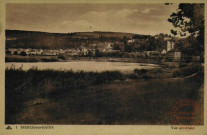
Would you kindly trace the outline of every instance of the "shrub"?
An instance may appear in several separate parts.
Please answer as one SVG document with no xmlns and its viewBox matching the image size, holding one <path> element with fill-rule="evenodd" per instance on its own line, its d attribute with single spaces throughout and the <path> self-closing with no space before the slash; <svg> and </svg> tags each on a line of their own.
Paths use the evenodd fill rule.
<svg viewBox="0 0 207 135">
<path fill-rule="evenodd" d="M 11 51 L 7 50 L 6 53 L 6 54 L 10 55 L 8 54 L 11 54 Z"/>
<path fill-rule="evenodd" d="M 55 58 L 49 58 L 51 59 L 47 58 L 42 58 L 41 60 L 44 62 L 57 62 L 59 60 Z"/>
<path fill-rule="evenodd" d="M 66 60 L 65 56 L 61 55 L 59 55 L 58 58 L 64 60 Z"/>
<path fill-rule="evenodd" d="M 19 54 L 22 56 L 26 56 L 27 55 L 26 52 L 23 51 Z"/>
<path fill-rule="evenodd" d="M 5 57 L 5 62 L 38 62 L 38 60 L 34 58 L 14 58 L 10 57 L 12 58 L 8 57 Z"/>
<path fill-rule="evenodd" d="M 97 78 L 95 80 L 95 84 L 105 83 L 109 83 L 115 80 L 124 80 L 124 77 L 122 73 L 118 71 L 106 71 L 104 72 L 96 74 L 98 75 L 94 78 Z"/>
<path fill-rule="evenodd" d="M 135 68 L 134 73 L 141 75 L 145 74 L 149 71 L 148 70 L 144 69 L 136 69 Z"/>
<path fill-rule="evenodd" d="M 129 74 L 128 77 L 130 79 L 139 79 L 139 76 L 137 74 L 131 73 L 133 74 Z"/>
<path fill-rule="evenodd" d="M 16 51 L 15 50 L 13 54 L 16 55 L 19 53 Z"/>
<path fill-rule="evenodd" d="M 175 71 L 174 70 L 173 77 L 182 76 L 188 76 L 194 74 L 194 73 L 203 72 L 204 68 L 203 69 L 202 65 L 198 64 L 191 64 L 191 65 L 181 68 Z"/>
<path fill-rule="evenodd" d="M 188 64 L 186 63 L 179 63 L 179 68 L 182 68 L 188 66 Z"/>
</svg>

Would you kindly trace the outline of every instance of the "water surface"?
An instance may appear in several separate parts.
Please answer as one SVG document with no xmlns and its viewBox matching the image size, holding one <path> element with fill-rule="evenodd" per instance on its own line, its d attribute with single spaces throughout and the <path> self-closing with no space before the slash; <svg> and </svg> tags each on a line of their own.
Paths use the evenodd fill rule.
<svg viewBox="0 0 207 135">
<path fill-rule="evenodd" d="M 30 63 L 16 62 L 6 63 L 6 67 L 10 68 L 12 67 L 17 69 L 21 67 L 23 70 L 27 70 L 32 68 L 43 69 L 47 69 L 62 70 L 66 70 L 81 71 L 79 70 L 88 71 L 93 71 L 97 72 L 108 71 L 114 71 L 129 72 L 133 72 L 134 69 L 146 69 L 157 68 L 160 66 L 153 64 L 139 63 L 135 63 L 117 62 L 104 62 L 86 61 L 74 61 L 70 62 L 44 62 Z"/>
</svg>

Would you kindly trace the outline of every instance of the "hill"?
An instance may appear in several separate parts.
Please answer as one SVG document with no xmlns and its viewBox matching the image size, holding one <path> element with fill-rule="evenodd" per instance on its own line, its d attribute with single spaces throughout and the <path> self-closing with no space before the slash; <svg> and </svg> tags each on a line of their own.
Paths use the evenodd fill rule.
<svg viewBox="0 0 207 135">
<path fill-rule="evenodd" d="M 128 38 L 132 38 L 135 34 L 128 33 L 110 32 L 103 32 L 99 31 L 89 32 L 85 32 L 65 33 L 51 33 L 35 31 L 31 31 L 11 30 L 6 30 L 6 48 L 41 48 L 46 49 L 71 48 L 78 47 L 82 45 L 86 45 L 95 42 L 112 42 L 119 41 L 124 37 Z"/>
</svg>

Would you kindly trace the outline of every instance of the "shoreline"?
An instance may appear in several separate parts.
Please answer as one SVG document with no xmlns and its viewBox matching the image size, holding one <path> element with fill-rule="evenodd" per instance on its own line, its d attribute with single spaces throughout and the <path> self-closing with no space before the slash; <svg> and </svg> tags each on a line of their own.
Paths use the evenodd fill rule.
<svg viewBox="0 0 207 135">
<path fill-rule="evenodd" d="M 76 57 L 78 58 L 70 57 L 66 57 L 65 60 L 58 58 L 58 56 L 24 56 L 10 55 L 6 55 L 5 57 L 5 61 L 6 63 L 13 62 L 63 62 L 80 61 L 88 61 L 105 62 L 119 62 L 136 63 L 145 63 L 154 64 L 158 64 L 162 61 L 160 59 L 146 58 L 126 58 L 108 57 Z"/>
</svg>

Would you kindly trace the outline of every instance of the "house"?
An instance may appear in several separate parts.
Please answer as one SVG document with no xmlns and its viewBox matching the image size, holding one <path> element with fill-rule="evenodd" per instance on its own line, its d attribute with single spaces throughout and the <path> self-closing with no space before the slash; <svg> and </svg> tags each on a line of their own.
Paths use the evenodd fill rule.
<svg viewBox="0 0 207 135">
<path fill-rule="evenodd" d="M 176 60 L 180 60 L 181 58 L 181 52 L 179 51 L 175 51 L 174 54 L 174 59 Z"/>
<path fill-rule="evenodd" d="M 173 38 L 169 37 L 164 37 L 164 40 L 167 41 L 171 40 Z"/>
<path fill-rule="evenodd" d="M 36 51 L 36 55 L 41 55 L 43 51 L 42 49 L 37 49 Z"/>
<path fill-rule="evenodd" d="M 164 49 L 161 51 L 161 55 L 162 53 L 163 55 L 167 53 L 166 49 Z"/>
<path fill-rule="evenodd" d="M 136 52 L 132 52 L 130 53 L 131 57 L 136 58 L 137 58 L 138 54 Z"/>
<path fill-rule="evenodd" d="M 166 55 L 166 56 L 168 59 L 175 60 L 176 61 L 181 59 L 181 52 L 179 50 L 175 49 L 168 51 Z"/>
<path fill-rule="evenodd" d="M 90 48 L 82 47 L 81 50 L 82 53 L 85 57 L 88 53 L 88 49 Z"/>
<path fill-rule="evenodd" d="M 107 48 L 112 48 L 112 43 L 105 43 L 107 44 Z"/>
<path fill-rule="evenodd" d="M 20 53 L 24 51 L 24 49 L 23 48 L 19 48 L 17 51 L 18 56 Z"/>
<path fill-rule="evenodd" d="M 200 61 L 200 56 L 192 56 L 192 61 Z"/>
<path fill-rule="evenodd" d="M 146 56 L 150 56 L 150 52 L 152 51 L 144 51 L 145 55 Z"/>
<path fill-rule="evenodd" d="M 154 38 L 157 39 L 160 37 L 157 35 L 155 35 Z"/>
<path fill-rule="evenodd" d="M 160 57 L 160 52 L 158 51 L 150 51 L 150 56 L 151 58 L 155 58 Z"/>
<path fill-rule="evenodd" d="M 167 52 L 174 49 L 175 45 L 175 42 L 171 41 L 167 41 Z"/>
<path fill-rule="evenodd" d="M 129 39 L 131 40 L 127 40 L 127 43 L 132 43 L 136 41 L 133 39 Z"/>
<path fill-rule="evenodd" d="M 7 42 L 8 41 L 12 41 L 17 40 L 19 39 L 16 37 L 6 37 Z"/>
<path fill-rule="evenodd" d="M 10 48 L 7 50 L 11 52 L 11 54 L 15 54 L 13 53 L 18 51 L 19 50 L 14 48 Z"/>
<path fill-rule="evenodd" d="M 59 51 L 60 54 L 64 54 L 65 52 L 65 50 L 61 49 Z"/>
<path fill-rule="evenodd" d="M 58 54 L 57 53 L 50 50 L 44 50 L 42 53 L 42 55 L 50 56 L 54 56 Z"/>
<path fill-rule="evenodd" d="M 144 57 L 149 56 L 147 57 L 155 58 L 160 57 L 160 52 L 158 51 L 145 51 L 144 54 L 142 54 Z"/>
<path fill-rule="evenodd" d="M 145 52 L 139 51 L 141 52 L 136 52 L 137 57 L 145 57 L 146 56 Z"/>
</svg>

